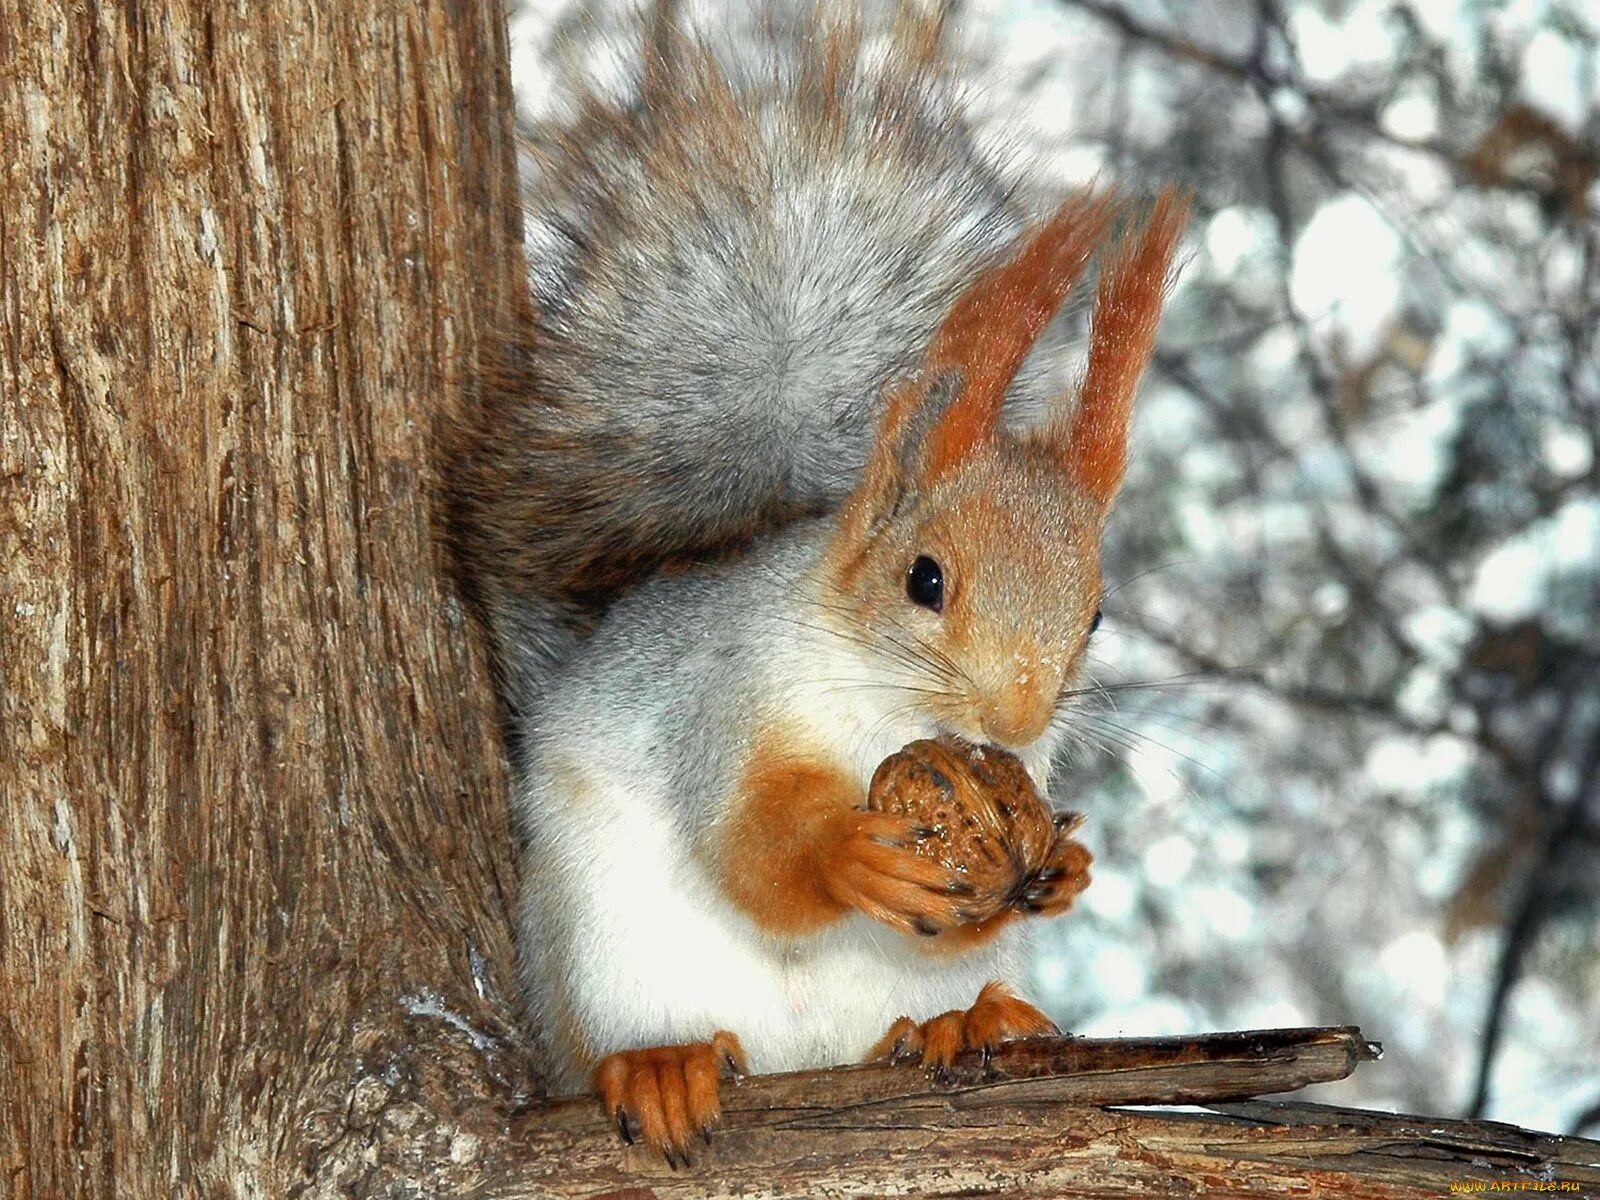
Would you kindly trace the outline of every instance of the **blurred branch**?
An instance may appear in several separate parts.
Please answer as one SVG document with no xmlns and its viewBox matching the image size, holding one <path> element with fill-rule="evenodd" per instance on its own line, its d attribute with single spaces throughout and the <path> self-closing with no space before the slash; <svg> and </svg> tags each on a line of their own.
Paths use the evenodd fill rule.
<svg viewBox="0 0 1600 1200">
<path fill-rule="evenodd" d="M 1424 657 L 1374 587 L 1370 574 L 1355 563 L 1332 533 L 1331 515 L 1320 496 L 1308 495 L 1301 498 L 1316 514 L 1316 535 L 1319 550 L 1336 569 L 1349 592 L 1376 621 L 1407 666 Z M 1207 411 L 1249 434 L 1256 443 L 1267 448 L 1276 460 L 1298 470 L 1299 456 L 1278 437 L 1258 408 L 1230 403 L 1212 388 L 1186 363 L 1158 350 L 1154 360 L 1157 367 L 1194 396 Z"/>
<path fill-rule="evenodd" d="M 1530 866 L 1504 940 L 1484 1024 L 1472 1097 L 1467 1109 L 1469 1117 L 1480 1118 L 1487 1108 L 1493 1064 L 1503 1039 L 1508 1001 L 1521 975 L 1528 954 L 1551 909 L 1563 857 L 1571 850 L 1588 818 L 1591 801 L 1600 793 L 1600 732 L 1592 737 L 1577 791 L 1547 833 L 1537 857 Z"/>
<path fill-rule="evenodd" d="M 1267 40 L 1258 36 L 1249 59 L 1234 58 L 1173 32 L 1146 23 L 1121 6 L 1096 0 L 1060 0 L 1064 7 L 1081 11 L 1116 29 L 1126 37 L 1148 45 L 1175 59 L 1190 62 L 1249 85 L 1268 104 L 1272 93 L 1284 88 L 1295 92 L 1320 116 L 1355 128 L 1377 140 L 1410 151 L 1426 154 L 1439 160 L 1455 174 L 1464 173 L 1463 163 L 1448 147 L 1431 139 L 1411 139 L 1399 137 L 1383 129 L 1372 106 L 1353 105 L 1334 94 L 1310 87 L 1302 81 L 1270 69 L 1266 61 Z M 1285 33 L 1284 45 L 1293 46 Z"/>
<path fill-rule="evenodd" d="M 1485 188 L 1504 188 L 1536 195 L 1545 207 L 1565 214 L 1572 224 L 1581 228 L 1589 223 L 1587 189 L 1600 169 L 1600 160 L 1591 147 L 1525 104 L 1513 102 L 1515 79 L 1502 79 L 1495 103 L 1483 105 L 1486 116 L 1497 118 L 1481 145 L 1459 151 L 1436 138 L 1399 136 L 1385 129 L 1380 118 L 1381 100 L 1353 103 L 1340 94 L 1310 85 L 1297 70 L 1280 71 L 1268 64 L 1269 30 L 1292 58 L 1296 49 L 1275 3 L 1258 0 L 1256 34 L 1249 57 L 1231 57 L 1177 33 L 1143 21 L 1125 7 L 1100 0 L 1058 0 L 1065 7 L 1080 11 L 1119 31 L 1127 40 L 1140 42 L 1172 58 L 1194 64 L 1248 86 L 1271 113 L 1273 93 L 1288 91 L 1303 100 L 1314 123 L 1326 122 L 1352 130 L 1369 139 L 1403 151 L 1426 155 L 1448 170 L 1454 180 Z M 1532 123 L 1539 139 L 1559 160 L 1558 178 L 1547 181 L 1502 170 L 1503 153 L 1494 152 L 1509 139 L 1501 132 L 1509 123 L 1514 147 L 1529 139 L 1525 131 Z M 1305 130 L 1290 130 L 1294 146 L 1317 157 L 1327 153 L 1320 140 Z M 1439 80 L 1441 94 L 1451 91 Z"/>
<path fill-rule="evenodd" d="M 1123 623 L 1137 629 L 1142 635 L 1178 656 L 1188 666 L 1218 679 L 1253 688 L 1301 707 L 1382 721 L 1407 734 L 1422 737 L 1446 735 L 1470 742 L 1487 754 L 1511 776 L 1524 781 L 1528 776 L 1528 764 L 1514 746 L 1496 734 L 1485 720 L 1470 733 L 1461 733 L 1446 720 L 1423 721 L 1401 709 L 1392 693 L 1363 693 L 1277 679 L 1258 667 L 1232 665 L 1157 628 L 1134 611 L 1122 617 Z"/>
<path fill-rule="evenodd" d="M 1193 668 L 1220 679 L 1256 689 L 1305 707 L 1380 719 L 1418 736 L 1441 734 L 1459 736 L 1444 722 L 1423 722 L 1400 710 L 1391 696 L 1359 693 L 1275 679 L 1259 668 L 1247 666 L 1231 666 L 1213 655 L 1186 644 L 1164 631 L 1155 628 L 1136 613 L 1124 617 L 1124 623 L 1134 626 L 1145 636 L 1177 655 Z"/>
<path fill-rule="evenodd" d="M 1372 474 L 1366 469 L 1351 443 L 1344 415 L 1338 410 L 1339 383 L 1315 349 L 1309 322 L 1290 297 L 1288 264 L 1277 274 L 1280 307 L 1299 332 L 1296 358 L 1310 383 L 1309 391 L 1321 415 L 1324 428 L 1337 451 L 1346 474 L 1362 507 L 1396 536 L 1416 562 L 1427 570 L 1444 596 L 1453 596 L 1455 583 L 1438 555 L 1417 535 L 1417 530 L 1388 504 Z M 1287 202 L 1286 164 L 1281 138 L 1273 138 L 1274 153 L 1270 155 L 1274 199 L 1273 210 L 1283 255 L 1287 256 L 1294 244 L 1296 231 Z M 1319 145 L 1317 162 L 1340 186 L 1348 186 L 1329 157 Z M 1272 117 L 1274 134 L 1283 129 L 1275 113 Z"/>
<path fill-rule="evenodd" d="M 1583 1135 L 1588 1129 L 1600 1128 L 1600 1100 L 1597 1100 L 1594 1104 L 1580 1114 L 1573 1123 L 1570 1132 L 1574 1135 Z"/>
</svg>

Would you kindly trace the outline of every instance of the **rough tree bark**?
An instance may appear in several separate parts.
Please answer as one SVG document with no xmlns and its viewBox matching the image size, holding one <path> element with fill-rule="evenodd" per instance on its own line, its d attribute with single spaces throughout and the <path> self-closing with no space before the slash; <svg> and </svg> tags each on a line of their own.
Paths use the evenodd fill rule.
<svg viewBox="0 0 1600 1200">
<path fill-rule="evenodd" d="M 192 0 L 112 6 L 57 0 L 0 0 L 0 881 L 0 1183 L 8 1197 L 544 1195 L 592 1193 L 644 1183 L 664 1194 L 814 1194 L 821 1190 L 1135 1194 L 1175 1184 L 1212 1193 L 1365 1182 L 1366 1194 L 1436 1194 L 1449 1171 L 1582 1172 L 1599 1157 L 1590 1143 L 1322 1110 L 1255 1110 L 1228 1117 L 1114 1113 L 1082 1104 L 1248 1091 L 1261 1062 L 1225 1067 L 1226 1091 L 1195 1093 L 1192 1075 L 1097 1080 L 1092 1047 L 1017 1048 L 952 1091 L 888 1068 L 744 1082 L 730 1089 L 726 1134 L 692 1180 L 620 1150 L 592 1104 L 539 1105 L 507 999 L 512 878 L 492 697 L 433 537 L 432 448 L 488 329 L 512 316 L 519 272 L 503 19 L 495 0 L 351 0 L 302 6 Z"/>
<path fill-rule="evenodd" d="M 173 1182 L 196 1192 L 283 1195 L 301 1185 L 356 1181 L 361 1164 L 313 1148 L 338 1145 L 353 1104 L 397 1103 L 429 1077 L 440 1121 L 499 1085 L 447 1040 L 436 1050 L 407 1011 L 438 1003 L 492 1031 L 503 1023 L 510 875 L 500 762 L 486 677 L 445 588 L 430 524 L 430 453 L 436 422 L 454 404 L 486 324 L 506 315 L 516 242 L 503 12 L 490 0 L 285 5 L 178 0 L 120 5 L 0 0 L 0 664 L 0 790 L 0 1190 L 13 1197 L 169 1195 Z"/>
</svg>

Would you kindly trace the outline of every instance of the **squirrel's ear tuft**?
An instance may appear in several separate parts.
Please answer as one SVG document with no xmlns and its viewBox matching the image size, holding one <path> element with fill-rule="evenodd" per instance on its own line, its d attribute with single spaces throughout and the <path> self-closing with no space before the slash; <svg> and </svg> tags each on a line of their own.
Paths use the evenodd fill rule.
<svg viewBox="0 0 1600 1200">
<path fill-rule="evenodd" d="M 887 517 L 898 505 L 917 473 L 917 458 L 930 426 L 957 382 L 948 377 L 933 380 L 917 376 L 889 388 L 879 420 L 874 445 L 862 477 L 854 491 L 845 523 L 859 525 L 858 532 L 864 539 L 872 524 Z"/>
<path fill-rule="evenodd" d="M 1129 235 L 1101 277 L 1092 321 L 1087 365 L 1079 400 L 1070 422 L 1052 431 L 1049 437 L 1064 466 L 1103 506 L 1115 497 L 1124 473 L 1133 395 L 1154 348 L 1155 333 L 1164 298 L 1174 276 L 1174 255 L 1188 217 L 1189 198 L 1168 188 L 1161 193 L 1142 227 Z"/>
<path fill-rule="evenodd" d="M 960 390 L 933 422 L 920 455 L 923 472 L 930 480 L 963 460 L 974 447 L 991 436 L 1001 412 L 1006 391 L 1024 359 L 1082 273 L 1117 211 L 1114 198 L 1083 193 L 1067 201 L 1052 218 L 1023 236 L 1011 258 L 985 272 L 962 293 L 937 330 L 924 361 L 923 376 L 933 380 L 955 377 Z"/>
</svg>

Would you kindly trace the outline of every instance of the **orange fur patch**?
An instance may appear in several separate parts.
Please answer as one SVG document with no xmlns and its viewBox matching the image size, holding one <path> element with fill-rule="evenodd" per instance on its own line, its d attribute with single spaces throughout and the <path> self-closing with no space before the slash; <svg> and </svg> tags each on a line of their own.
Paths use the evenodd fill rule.
<svg viewBox="0 0 1600 1200">
<path fill-rule="evenodd" d="M 951 369 L 961 374 L 964 387 L 931 435 L 926 463 L 927 478 L 934 478 L 964 458 L 972 448 L 991 434 L 1000 414 L 1006 390 L 1026 356 L 1084 270 L 1117 210 L 1113 198 L 1084 194 L 1068 199 L 1051 219 L 1029 234 L 1019 250 L 1006 262 L 985 272 L 964 291 L 940 326 L 926 357 L 929 379 Z"/>
<path fill-rule="evenodd" d="M 722 882 L 730 898 L 767 931 L 783 934 L 807 933 L 841 918 L 847 908 L 829 892 L 824 879 L 825 850 L 834 837 L 832 826 L 864 800 L 864 791 L 839 769 L 815 761 L 793 740 L 771 730 L 758 738 L 749 758 L 731 816 L 724 829 L 720 855 Z"/>
<path fill-rule="evenodd" d="M 1153 352 L 1155 333 L 1165 294 L 1171 282 L 1174 252 L 1187 221 L 1188 200 L 1169 188 L 1162 192 L 1140 232 L 1128 240 L 1100 281 L 1092 324 L 1087 368 L 1080 400 L 1061 451 L 1067 467 L 1097 501 L 1107 505 L 1118 490 L 1125 470 L 1128 431 L 1135 389 Z"/>
<path fill-rule="evenodd" d="M 953 870 L 915 852 L 920 835 L 914 818 L 865 810 L 865 790 L 841 771 L 810 756 L 797 740 L 770 730 L 756 741 L 733 811 L 724 829 L 719 857 L 723 887 L 730 898 L 768 932 L 785 935 L 808 934 L 841 918 L 849 911 L 860 911 L 902 932 L 934 937 L 969 921 L 965 906 L 972 889 Z"/>
</svg>

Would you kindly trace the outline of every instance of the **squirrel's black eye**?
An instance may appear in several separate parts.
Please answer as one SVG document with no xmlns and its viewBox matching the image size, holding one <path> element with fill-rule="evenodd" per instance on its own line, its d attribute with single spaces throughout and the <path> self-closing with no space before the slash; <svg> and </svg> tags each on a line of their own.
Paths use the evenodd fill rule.
<svg viewBox="0 0 1600 1200">
<path fill-rule="evenodd" d="M 1098 608 L 1092 619 L 1089 631 L 1091 635 L 1099 628 L 1102 622 L 1103 613 Z"/>
<path fill-rule="evenodd" d="M 938 562 L 930 557 L 925 555 L 917 557 L 909 569 L 906 587 L 908 596 L 914 603 L 937 612 L 942 612 L 944 595 L 944 580 L 942 568 Z"/>
</svg>

